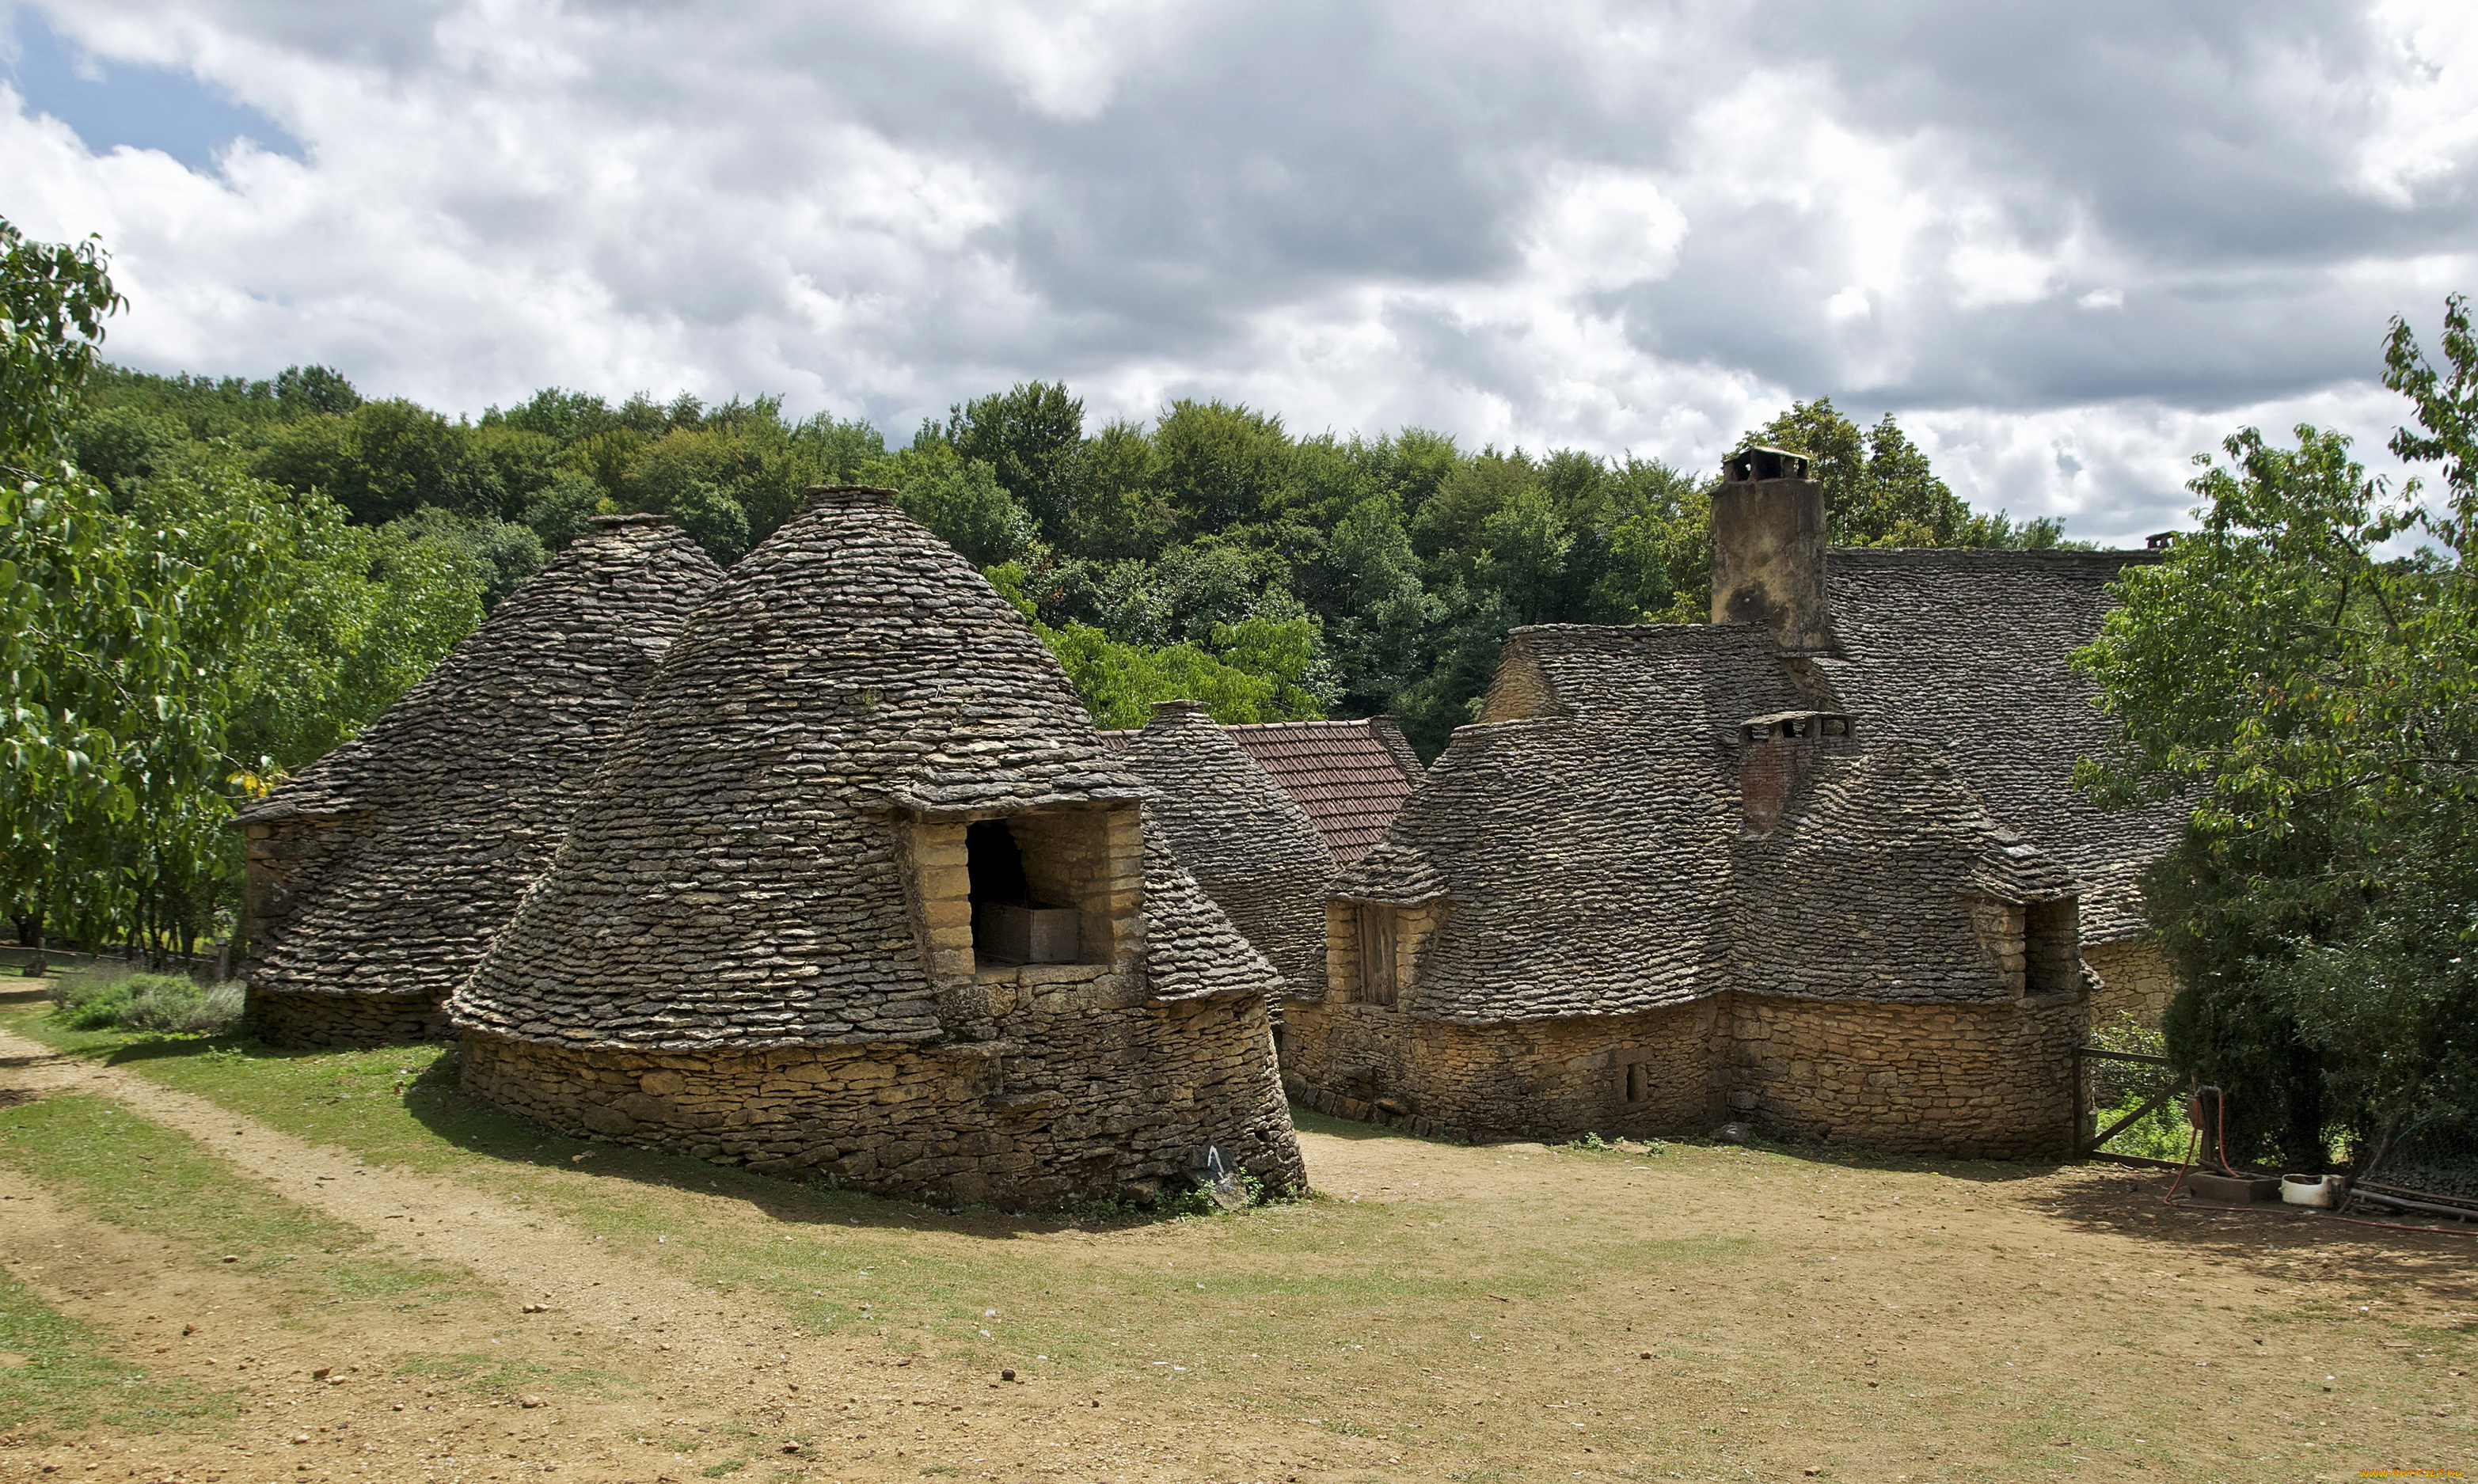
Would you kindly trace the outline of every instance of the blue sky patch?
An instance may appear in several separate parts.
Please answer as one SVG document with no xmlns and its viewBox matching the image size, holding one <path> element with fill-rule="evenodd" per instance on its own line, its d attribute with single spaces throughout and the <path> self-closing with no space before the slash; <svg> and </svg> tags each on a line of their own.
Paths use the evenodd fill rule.
<svg viewBox="0 0 2478 1484">
<path fill-rule="evenodd" d="M 214 172 L 216 154 L 238 138 L 248 138 L 263 149 L 302 159 L 303 146 L 266 114 L 236 102 L 184 71 L 88 57 L 54 34 L 38 15 L 18 13 L 0 63 L 31 111 L 51 115 L 72 128 L 90 151 L 100 154 L 119 145 L 163 151 L 194 171 Z"/>
</svg>

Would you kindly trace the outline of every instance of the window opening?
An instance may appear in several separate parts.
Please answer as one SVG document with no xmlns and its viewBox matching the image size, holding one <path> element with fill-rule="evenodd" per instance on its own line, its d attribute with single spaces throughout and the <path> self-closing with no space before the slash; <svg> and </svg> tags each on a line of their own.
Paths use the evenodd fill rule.
<svg viewBox="0 0 2478 1484">
<path fill-rule="evenodd" d="M 1079 958 L 1080 912 L 1074 908 L 1035 899 L 1024 862 L 1022 843 L 1007 820 L 972 822 L 966 830 L 967 860 L 975 962 L 1003 964 L 1074 963 Z"/>
<path fill-rule="evenodd" d="M 1003 820 L 987 820 L 968 824 L 966 838 L 971 899 L 975 902 L 1028 904 L 1031 895 L 1020 850 L 1012 832 Z"/>
<path fill-rule="evenodd" d="M 1652 1068 L 1650 1064 L 1638 1062 L 1626 1066 L 1625 1095 L 1628 1102 L 1640 1102 L 1650 1099 L 1652 1085 Z"/>
<path fill-rule="evenodd" d="M 1388 1006 L 1395 1004 L 1397 996 L 1395 910 L 1390 905 L 1361 904 L 1357 910 L 1360 939 L 1360 998 L 1366 1002 Z"/>
<path fill-rule="evenodd" d="M 2033 994 L 2045 994 L 2071 992 L 2079 983 L 2078 904 L 2070 899 L 2027 904 L 2025 918 L 2026 993 Z"/>
</svg>

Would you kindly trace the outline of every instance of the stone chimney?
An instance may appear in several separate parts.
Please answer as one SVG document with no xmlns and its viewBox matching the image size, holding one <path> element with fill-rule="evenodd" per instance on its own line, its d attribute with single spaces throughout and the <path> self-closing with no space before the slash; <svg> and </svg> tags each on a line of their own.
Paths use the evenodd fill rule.
<svg viewBox="0 0 2478 1484">
<path fill-rule="evenodd" d="M 1808 458 L 1791 451 L 1752 444 L 1725 461 L 1723 481 L 1711 503 L 1711 619 L 1716 622 L 1746 622 L 1763 625 L 1784 650 L 1803 656 L 1833 651 L 1833 645 L 1824 577 L 1826 513 L 1822 487 L 1808 476 Z"/>
<path fill-rule="evenodd" d="M 1818 752 L 1846 752 L 1854 747 L 1851 717 L 1832 712 L 1785 712 L 1751 718 L 1739 725 L 1737 741 L 1743 824 L 1750 833 L 1769 834 L 1798 790 Z"/>
</svg>

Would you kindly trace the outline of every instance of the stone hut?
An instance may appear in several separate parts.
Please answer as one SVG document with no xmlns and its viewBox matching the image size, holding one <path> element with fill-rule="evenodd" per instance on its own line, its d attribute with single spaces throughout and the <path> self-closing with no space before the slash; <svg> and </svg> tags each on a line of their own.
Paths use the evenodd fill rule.
<svg viewBox="0 0 2478 1484">
<path fill-rule="evenodd" d="M 2101 954 L 2139 939 L 2132 878 L 2173 836 L 2173 811 L 2124 819 L 2082 807 L 2069 786 L 2074 757 L 2106 744 L 2107 728 L 2065 657 L 2098 631 L 2108 580 L 2137 554 L 1826 551 L 1822 496 L 1798 454 L 1753 448 L 1733 457 L 1714 502 L 1712 625 L 1520 628 L 1511 635 L 1479 723 L 1460 729 L 1380 843 L 1340 876 L 1328 907 L 1328 992 L 1323 1003 L 1291 1006 L 1293 1094 L 1326 1110 L 1475 1136 L 1679 1131 L 1749 1116 L 1781 1132 L 1934 1154 L 2036 1156 L 2060 1152 L 2074 1136 L 2072 1060 L 2102 982 L 2082 961 L 2086 902 Z"/>
<path fill-rule="evenodd" d="M 237 817 L 246 846 L 247 1020 L 265 1041 L 286 1046 L 352 1046 L 442 1037 L 448 1033 L 442 1004 L 552 859 L 572 812 L 665 650 L 721 572 L 686 536 L 655 516 L 605 517 L 501 603 L 423 679 L 359 735 Z"/>
<path fill-rule="evenodd" d="M 467 1090 L 545 1125 L 784 1174 L 808 1170 L 855 1188 L 935 1200 L 1046 1207 L 1083 1198 L 1146 1197 L 1200 1170 L 1208 1146 L 1274 1188 L 1304 1183 L 1274 1061 L 1266 1008 L 1281 980 L 1182 868 L 1144 809 L 1150 790 L 1101 746 L 1063 672 L 1020 616 L 943 542 L 897 511 L 888 490 L 839 487 L 812 490 L 797 515 L 733 567 L 671 648 L 548 872 L 453 1001 Z"/>
<path fill-rule="evenodd" d="M 1158 793 L 1150 817 L 1195 879 L 1283 977 L 1287 995 L 1322 995 L 1326 965 L 1325 899 L 1336 868 L 1329 848 L 1306 813 L 1196 700 L 1155 702 L 1150 724 L 1127 739 L 1120 759 Z"/>
</svg>

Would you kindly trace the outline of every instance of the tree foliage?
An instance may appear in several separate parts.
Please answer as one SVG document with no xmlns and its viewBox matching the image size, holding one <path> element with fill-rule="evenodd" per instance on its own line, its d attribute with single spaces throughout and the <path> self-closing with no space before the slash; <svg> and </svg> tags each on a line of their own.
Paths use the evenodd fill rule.
<svg viewBox="0 0 2478 1484">
<path fill-rule="evenodd" d="M 2194 479 L 2202 529 L 2177 540 L 2166 562 L 2125 574 L 2121 606 L 2082 659 L 2124 730 L 2120 753 L 2086 764 L 2085 781 L 2105 799 L 2171 798 L 2191 805 L 2185 840 L 2151 880 L 2154 914 L 2189 984 L 2168 1019 L 2172 1056 L 2229 1091 L 2247 1153 L 2276 1149 L 2297 1166 L 2319 1164 L 2337 1134 L 2363 1163 L 2376 1160 L 2406 1129 L 2478 1116 L 2478 985 L 2466 956 L 2478 945 L 2478 570 L 2472 566 L 2474 399 L 2478 356 L 2463 300 L 2447 305 L 2443 371 L 2429 364 L 2405 322 L 2393 322 L 2385 382 L 2411 398 L 2415 424 L 2391 440 L 2403 459 L 2442 465 L 2443 488 L 2428 502 L 2416 483 L 2393 496 L 2351 459 L 2345 437 L 2303 425 L 2285 448 L 2245 428 Z"/>
<path fill-rule="evenodd" d="M 252 782 L 316 758 L 372 717 L 478 620 L 488 576 L 466 543 L 401 528 L 356 528 L 334 499 L 253 477 L 229 439 L 190 440 L 189 424 L 163 407 L 128 402 L 73 421 L 105 316 L 118 304 L 99 250 L 27 245 L 3 222 L 12 349 L 0 440 L 0 671 L 8 685 L 0 727 L 0 891 L 20 931 L 184 949 L 229 909 L 239 850 L 226 822 Z M 338 420 L 339 378 L 290 373 L 264 401 L 294 400 L 299 420 Z M 210 399 L 250 401 L 251 393 L 211 387 Z M 107 465 L 99 479 L 62 454 Z M 434 522 L 458 518 L 444 508 L 420 509 Z"/>
</svg>

